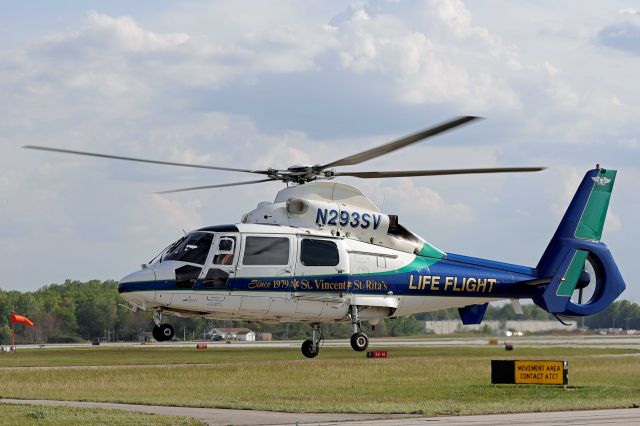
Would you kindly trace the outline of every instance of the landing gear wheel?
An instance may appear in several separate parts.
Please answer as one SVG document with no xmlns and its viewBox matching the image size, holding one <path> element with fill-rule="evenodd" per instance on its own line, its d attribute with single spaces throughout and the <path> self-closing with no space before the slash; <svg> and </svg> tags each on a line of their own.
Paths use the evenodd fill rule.
<svg viewBox="0 0 640 426">
<path fill-rule="evenodd" d="M 152 331 L 152 335 L 155 340 L 159 342 L 162 341 L 163 337 L 160 332 L 160 327 L 156 325 L 153 329 Z"/>
<path fill-rule="evenodd" d="M 301 350 L 304 356 L 308 358 L 313 358 L 317 356 L 319 352 L 319 347 L 311 340 L 305 340 L 301 346 Z"/>
<path fill-rule="evenodd" d="M 153 336 L 156 341 L 161 342 L 171 340 L 174 336 L 175 332 L 173 327 L 169 324 L 160 324 L 159 326 L 155 326 L 152 331 Z"/>
<path fill-rule="evenodd" d="M 360 332 L 359 332 L 352 335 L 350 341 L 352 348 L 356 351 L 361 352 L 366 350 L 368 346 L 368 338 L 364 333 Z"/>
<path fill-rule="evenodd" d="M 301 347 L 301 351 L 306 358 L 313 358 L 317 356 L 319 352 L 320 347 L 320 343 L 323 339 L 321 328 L 319 323 L 311 323 L 312 331 L 312 338 L 304 341 Z"/>
<path fill-rule="evenodd" d="M 159 328 L 160 328 L 160 333 L 162 334 L 165 341 L 169 341 L 170 340 L 174 337 L 175 333 L 174 328 L 169 324 L 161 324 Z"/>
<path fill-rule="evenodd" d="M 352 326 L 352 335 L 350 341 L 352 348 L 356 351 L 361 352 L 367 349 L 368 345 L 368 338 L 362 331 L 361 322 L 360 324 L 358 306 L 354 305 L 350 305 L 350 312 L 347 317 L 350 318 Z"/>
</svg>

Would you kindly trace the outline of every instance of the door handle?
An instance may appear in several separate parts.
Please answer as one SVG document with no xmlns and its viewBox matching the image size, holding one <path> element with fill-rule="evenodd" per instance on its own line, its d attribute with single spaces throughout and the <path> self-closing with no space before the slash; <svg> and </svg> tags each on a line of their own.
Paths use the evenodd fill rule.
<svg viewBox="0 0 640 426">
<path fill-rule="evenodd" d="M 291 273 L 291 268 L 287 268 L 289 267 L 285 268 L 281 271 L 287 273 Z"/>
</svg>

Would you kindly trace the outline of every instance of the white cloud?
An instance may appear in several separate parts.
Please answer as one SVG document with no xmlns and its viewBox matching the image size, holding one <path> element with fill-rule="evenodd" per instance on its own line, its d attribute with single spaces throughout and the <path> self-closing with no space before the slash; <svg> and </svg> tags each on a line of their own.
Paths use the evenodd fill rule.
<svg viewBox="0 0 640 426">
<path fill-rule="evenodd" d="M 518 96 L 505 82 L 494 79 L 495 72 L 521 68 L 516 56 L 502 45 L 499 39 L 484 28 L 472 25 L 470 12 L 460 0 L 430 2 L 420 7 L 420 13 L 427 14 L 427 20 L 417 29 L 413 28 L 404 20 L 379 10 L 370 15 L 366 6 L 355 7 L 350 15 L 344 14 L 336 24 L 340 58 L 345 68 L 357 73 L 379 73 L 393 82 L 392 91 L 397 100 L 410 104 L 431 104 L 448 103 L 476 110 L 511 109 L 520 107 Z M 472 51 L 463 47 L 470 43 L 479 50 Z M 442 46 L 452 44 L 454 48 Z"/>
<path fill-rule="evenodd" d="M 609 209 L 607 216 L 604 230 L 605 229 L 607 233 L 612 232 L 620 232 L 623 228 L 622 221 L 619 215 L 616 214 L 613 209 Z"/>
<path fill-rule="evenodd" d="M 182 45 L 189 41 L 189 37 L 186 33 L 164 34 L 159 34 L 142 29 L 131 17 L 125 16 L 114 18 L 104 14 L 93 11 L 88 14 L 89 25 L 82 36 L 94 41 L 97 45 L 106 44 L 112 45 L 119 50 L 139 53 L 154 52 L 165 50 L 170 50 Z"/>
<path fill-rule="evenodd" d="M 387 202 L 389 207 L 411 206 L 410 222 L 415 222 L 418 217 L 421 222 L 434 223 L 444 227 L 455 226 L 463 227 L 473 223 L 475 219 L 473 211 L 469 206 L 461 202 L 449 202 L 443 198 L 443 196 L 429 187 L 417 185 L 415 181 L 407 178 L 400 178 L 391 185 L 384 185 L 382 195 Z"/>
<path fill-rule="evenodd" d="M 640 15 L 640 11 L 634 8 L 626 8 L 618 10 L 620 11 L 618 12 L 623 15 L 628 15 L 635 16 Z"/>
<path fill-rule="evenodd" d="M 550 207 L 553 214 L 558 221 L 562 218 L 582 179 L 583 175 L 576 167 L 564 167 L 559 176 L 558 176 L 561 180 L 561 185 L 557 185 L 563 189 L 557 193 L 558 198 L 557 201 L 552 203 Z"/>
<path fill-rule="evenodd" d="M 188 231 L 196 228 L 203 223 L 202 217 L 199 213 L 203 206 L 202 200 L 195 198 L 186 203 L 180 201 L 172 200 L 164 196 L 154 194 L 152 197 L 153 207 L 159 209 L 163 218 L 163 226 L 174 229 L 181 229 Z M 146 232 L 154 232 L 154 229 L 147 229 Z M 134 226 L 135 229 L 141 229 L 140 226 Z"/>
</svg>

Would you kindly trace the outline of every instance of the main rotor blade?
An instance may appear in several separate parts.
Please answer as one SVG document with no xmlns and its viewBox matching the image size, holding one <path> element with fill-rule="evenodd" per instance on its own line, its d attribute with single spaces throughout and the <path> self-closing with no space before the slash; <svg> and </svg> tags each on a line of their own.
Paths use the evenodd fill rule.
<svg viewBox="0 0 640 426">
<path fill-rule="evenodd" d="M 389 153 L 417 142 L 470 122 L 480 118 L 473 116 L 464 116 L 443 123 L 434 127 L 422 131 L 374 148 L 358 153 L 324 165 L 319 168 L 322 170 L 333 167 L 358 164 L 363 162 Z"/>
<path fill-rule="evenodd" d="M 194 187 L 186 188 L 157 192 L 156 194 L 164 194 L 196 190 L 217 188 L 235 186 L 245 185 L 265 182 L 274 181 L 276 179 L 263 179 L 261 180 L 248 181 L 229 183 L 225 184 L 211 185 Z"/>
<path fill-rule="evenodd" d="M 483 168 L 461 169 L 422 170 L 404 171 L 384 171 L 362 172 L 335 172 L 334 176 L 348 176 L 360 178 L 381 178 L 404 177 L 429 176 L 468 174 L 510 173 L 511 172 L 537 172 L 545 169 L 547 167 L 511 167 L 507 168 Z"/>
<path fill-rule="evenodd" d="M 171 162 L 145 159 L 112 155 L 63 149 L 39 146 L 27 145 L 22 148 L 62 153 L 67 154 L 89 156 L 103 158 L 131 161 L 155 164 L 177 166 L 195 168 L 231 171 L 262 174 L 270 174 L 270 172 L 265 170 L 256 170 L 233 168 L 214 166 L 184 163 Z"/>
</svg>

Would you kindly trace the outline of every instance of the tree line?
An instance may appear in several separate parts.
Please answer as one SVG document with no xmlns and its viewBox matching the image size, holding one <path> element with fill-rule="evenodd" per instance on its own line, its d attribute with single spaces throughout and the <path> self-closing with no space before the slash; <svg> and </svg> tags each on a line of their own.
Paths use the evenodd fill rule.
<svg viewBox="0 0 640 426">
<path fill-rule="evenodd" d="M 0 344 L 10 344 L 11 328 L 10 317 L 12 310 L 28 317 L 36 324 L 32 328 L 20 325 L 16 326 L 16 343 L 66 343 L 90 340 L 95 338 L 124 341 L 137 340 L 142 333 L 151 331 L 154 325 L 151 312 L 138 311 L 134 313 L 117 292 L 117 281 L 91 281 L 85 282 L 68 280 L 62 284 L 51 284 L 32 292 L 25 292 L 0 290 Z M 174 326 L 177 338 L 202 339 L 204 333 L 215 327 L 247 327 L 256 332 L 271 332 L 274 339 L 306 339 L 310 332 L 308 325 L 297 323 L 269 324 L 254 322 L 195 319 L 185 319 L 166 315 L 167 320 Z M 460 319 L 456 308 L 380 321 L 373 331 L 367 323 L 367 333 L 373 337 L 415 335 L 425 332 L 424 320 Z M 640 305 L 627 301 L 618 301 L 599 314 L 585 319 L 585 325 L 591 328 L 623 328 L 640 329 Z M 524 316 L 517 316 L 510 303 L 500 306 L 490 305 L 485 316 L 486 320 L 533 319 L 552 319 L 551 315 L 534 305 L 523 305 Z M 325 338 L 344 338 L 352 334 L 349 322 L 322 325 Z"/>
</svg>

